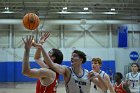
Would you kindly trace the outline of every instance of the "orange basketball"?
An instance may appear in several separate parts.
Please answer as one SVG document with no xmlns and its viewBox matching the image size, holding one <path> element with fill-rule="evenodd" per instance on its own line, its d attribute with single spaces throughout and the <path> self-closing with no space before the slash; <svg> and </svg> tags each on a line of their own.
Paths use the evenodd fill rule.
<svg viewBox="0 0 140 93">
<path fill-rule="evenodd" d="M 24 27 L 30 30 L 32 30 L 36 29 L 39 25 L 39 21 L 40 21 L 38 16 L 34 13 L 27 13 L 23 18 L 23 23 Z"/>
</svg>

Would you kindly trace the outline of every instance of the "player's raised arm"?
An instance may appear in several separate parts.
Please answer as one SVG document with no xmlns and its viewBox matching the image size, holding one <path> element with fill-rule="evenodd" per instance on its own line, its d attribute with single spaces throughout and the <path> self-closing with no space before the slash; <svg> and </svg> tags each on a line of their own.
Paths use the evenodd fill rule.
<svg viewBox="0 0 140 93">
<path fill-rule="evenodd" d="M 32 43 L 33 37 L 31 36 L 26 36 L 26 41 L 24 38 L 23 41 L 25 45 L 24 48 L 25 48 L 23 60 L 22 69 L 22 73 L 24 74 L 29 72 L 30 68 L 29 62 L 29 58 L 30 48 L 32 47 Z"/>
<path fill-rule="evenodd" d="M 44 68 L 38 69 L 31 69 L 30 66 L 29 57 L 30 49 L 32 46 L 32 42 L 33 44 L 32 39 L 33 41 L 33 36 L 27 36 L 26 39 L 23 39 L 25 45 L 25 49 L 24 54 L 22 66 L 22 73 L 27 76 L 36 78 L 45 77 L 46 77 L 47 74 L 47 78 L 50 78 L 53 74 L 54 72 L 49 69 Z"/>
<path fill-rule="evenodd" d="M 43 62 L 45 61 L 41 59 L 41 49 L 37 48 L 37 49 L 34 56 L 35 61 L 42 67 L 44 68 L 48 68 L 48 66 Z M 50 34 L 51 33 L 47 32 L 43 34 L 42 34 L 40 39 L 38 43 L 43 45 L 43 44 L 47 39 L 50 35 Z M 35 44 L 35 43 L 34 42 L 34 44 Z"/>
</svg>

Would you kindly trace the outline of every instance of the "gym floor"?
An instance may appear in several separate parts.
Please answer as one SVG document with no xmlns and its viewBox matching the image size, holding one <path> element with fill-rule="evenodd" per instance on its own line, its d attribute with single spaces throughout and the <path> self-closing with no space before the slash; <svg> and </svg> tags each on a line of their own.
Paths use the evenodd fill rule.
<svg viewBox="0 0 140 93">
<path fill-rule="evenodd" d="M 0 93 L 35 93 L 35 89 L 36 83 L 16 83 L 12 82 L 14 83 L 0 83 Z M 62 82 L 60 82 L 57 89 L 58 89 L 57 92 L 58 93 L 66 93 L 65 90 L 64 83 Z"/>
</svg>

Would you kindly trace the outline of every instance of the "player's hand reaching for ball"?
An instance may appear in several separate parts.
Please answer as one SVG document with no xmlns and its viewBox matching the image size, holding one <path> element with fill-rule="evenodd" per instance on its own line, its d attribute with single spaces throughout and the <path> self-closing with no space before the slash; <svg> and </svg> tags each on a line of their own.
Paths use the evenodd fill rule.
<svg viewBox="0 0 140 93">
<path fill-rule="evenodd" d="M 34 38 L 34 36 L 28 35 L 27 34 L 26 38 L 22 38 L 23 41 L 25 45 L 25 47 L 24 45 L 25 49 L 30 49 L 32 47 L 32 43 L 34 42 L 32 42 Z"/>
<path fill-rule="evenodd" d="M 41 36 L 40 41 L 39 39 L 39 43 L 35 43 L 34 40 L 32 45 L 37 48 L 40 49 L 42 49 L 42 46 L 43 44 L 47 39 L 50 35 L 50 34 L 51 33 L 47 32 L 42 35 Z"/>
<path fill-rule="evenodd" d="M 39 48 L 39 44 L 43 45 L 43 44 L 50 35 L 50 34 L 51 33 L 47 32 L 43 34 L 41 34 L 41 37 L 38 43 L 37 44 L 33 38 L 32 42 L 32 46 L 37 47 L 35 48 Z"/>
<path fill-rule="evenodd" d="M 43 44 L 50 35 L 50 32 L 47 32 L 42 35 L 41 36 L 40 40 L 39 41 L 40 44 Z"/>
</svg>

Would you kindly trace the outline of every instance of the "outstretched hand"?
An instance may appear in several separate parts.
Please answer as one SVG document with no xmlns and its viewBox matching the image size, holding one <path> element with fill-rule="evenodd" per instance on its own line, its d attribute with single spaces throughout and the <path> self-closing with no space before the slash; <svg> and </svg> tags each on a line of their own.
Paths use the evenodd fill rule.
<svg viewBox="0 0 140 93">
<path fill-rule="evenodd" d="M 46 33 L 42 35 L 39 41 L 40 44 L 43 44 L 50 35 L 50 32 L 46 32 Z"/>
<path fill-rule="evenodd" d="M 45 32 L 47 33 L 41 34 L 41 37 L 38 43 L 37 44 L 33 38 L 32 42 L 32 46 L 36 47 L 37 48 L 41 47 L 40 44 L 43 45 L 43 44 L 50 35 L 50 32 Z"/>
<path fill-rule="evenodd" d="M 26 38 L 22 38 L 23 41 L 25 45 L 25 47 L 24 45 L 25 49 L 30 49 L 32 47 L 32 43 L 34 42 L 32 42 L 34 38 L 34 36 L 28 35 L 27 34 Z"/>
</svg>

